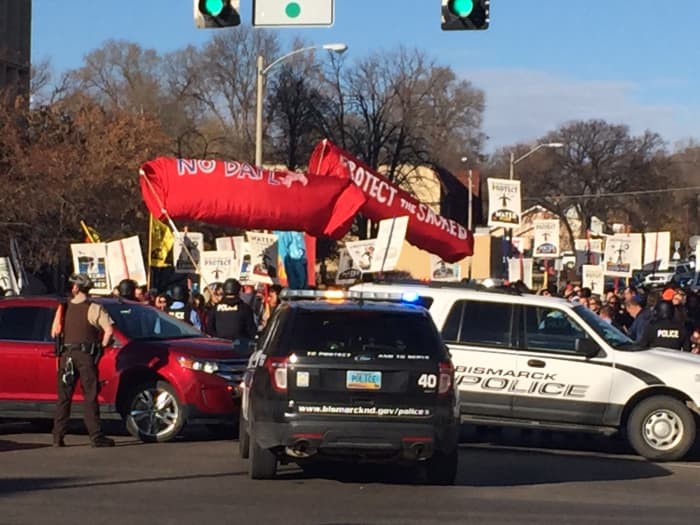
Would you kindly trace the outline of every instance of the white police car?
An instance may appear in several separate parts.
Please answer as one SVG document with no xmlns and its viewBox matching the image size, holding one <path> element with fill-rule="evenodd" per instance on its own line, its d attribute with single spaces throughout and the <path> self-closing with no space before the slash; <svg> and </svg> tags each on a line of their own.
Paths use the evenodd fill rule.
<svg viewBox="0 0 700 525">
<path fill-rule="evenodd" d="M 372 296 L 403 294 L 404 299 L 418 301 L 428 308 L 452 354 L 461 401 L 462 422 L 486 425 L 503 425 L 558 430 L 593 431 L 611 434 L 623 430 L 631 445 L 641 456 L 658 461 L 678 460 L 686 454 L 696 439 L 696 423 L 700 402 L 700 356 L 662 348 L 642 349 L 626 336 L 585 307 L 559 299 L 504 290 L 492 291 L 456 284 L 392 284 L 362 283 L 350 289 Z"/>
</svg>

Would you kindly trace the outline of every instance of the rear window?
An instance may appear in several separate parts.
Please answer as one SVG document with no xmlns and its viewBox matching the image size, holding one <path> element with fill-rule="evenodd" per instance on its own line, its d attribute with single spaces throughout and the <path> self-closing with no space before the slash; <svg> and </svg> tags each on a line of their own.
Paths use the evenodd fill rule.
<svg viewBox="0 0 700 525">
<path fill-rule="evenodd" d="M 302 311 L 298 311 L 293 321 L 292 333 L 289 338 L 288 351 L 305 355 L 313 355 L 333 357 L 353 357 L 359 354 L 388 354 L 410 358 L 444 358 L 445 351 L 434 324 L 429 317 L 416 313 L 395 313 L 364 311 Z"/>
<path fill-rule="evenodd" d="M 130 303 L 107 303 L 103 305 L 114 322 L 118 330 L 131 340 L 153 340 L 198 337 L 202 337 L 202 333 L 192 326 L 176 319 L 175 318 L 152 307 L 129 302 Z"/>
</svg>

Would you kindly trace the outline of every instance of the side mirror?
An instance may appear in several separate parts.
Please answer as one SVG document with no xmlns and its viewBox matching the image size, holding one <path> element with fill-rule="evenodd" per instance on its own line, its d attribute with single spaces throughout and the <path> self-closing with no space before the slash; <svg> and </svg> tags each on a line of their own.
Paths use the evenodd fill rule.
<svg viewBox="0 0 700 525">
<path fill-rule="evenodd" d="M 575 349 L 577 353 L 582 354 L 586 356 L 586 358 L 590 358 L 594 357 L 599 353 L 600 349 L 599 345 L 592 340 L 587 338 L 577 338 L 575 344 Z"/>
</svg>

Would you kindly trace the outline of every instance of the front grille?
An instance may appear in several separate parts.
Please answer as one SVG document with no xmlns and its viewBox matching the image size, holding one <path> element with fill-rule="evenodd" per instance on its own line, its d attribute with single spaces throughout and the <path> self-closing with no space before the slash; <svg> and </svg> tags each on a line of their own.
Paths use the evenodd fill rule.
<svg viewBox="0 0 700 525">
<path fill-rule="evenodd" d="M 248 359 L 231 359 L 227 360 L 217 360 L 218 370 L 215 374 L 224 379 L 229 383 L 237 386 L 242 380 L 247 367 Z"/>
</svg>

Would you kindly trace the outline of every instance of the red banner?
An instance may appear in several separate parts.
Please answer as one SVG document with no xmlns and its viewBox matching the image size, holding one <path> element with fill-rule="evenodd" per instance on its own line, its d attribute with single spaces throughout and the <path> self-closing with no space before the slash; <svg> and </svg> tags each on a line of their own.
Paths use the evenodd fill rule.
<svg viewBox="0 0 700 525">
<path fill-rule="evenodd" d="M 323 140 L 314 149 L 309 162 L 309 173 L 352 180 L 367 197 L 367 201 L 360 211 L 373 221 L 402 216 L 409 216 L 406 240 L 417 247 L 437 255 L 447 262 L 456 262 L 473 253 L 473 235 L 462 225 L 453 220 L 435 213 L 430 206 L 419 201 L 368 166 L 328 140 Z"/>
<path fill-rule="evenodd" d="M 285 171 L 260 170 L 246 163 L 230 161 L 180 159 L 161 157 L 145 163 L 141 167 L 140 184 L 143 198 L 151 214 L 162 221 L 167 213 L 173 220 L 190 220 L 247 229 L 259 229 L 304 231 L 315 236 L 342 237 L 348 230 L 354 217 L 366 200 L 364 194 L 355 186 L 344 180 Z"/>
</svg>

